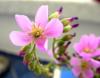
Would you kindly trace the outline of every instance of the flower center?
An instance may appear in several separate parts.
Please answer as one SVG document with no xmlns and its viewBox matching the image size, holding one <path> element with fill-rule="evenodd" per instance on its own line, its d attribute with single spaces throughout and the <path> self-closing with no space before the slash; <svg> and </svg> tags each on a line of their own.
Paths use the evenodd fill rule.
<svg viewBox="0 0 100 78">
<path fill-rule="evenodd" d="M 42 34 L 43 30 L 39 27 L 37 26 L 33 26 L 31 33 L 34 37 L 35 38 L 39 38 Z"/>
<path fill-rule="evenodd" d="M 89 65 L 88 62 L 84 61 L 82 61 L 81 68 L 84 70 L 88 69 Z"/>
<path fill-rule="evenodd" d="M 91 53 L 92 52 L 90 48 L 84 48 L 84 50 L 83 51 L 87 53 Z"/>
</svg>

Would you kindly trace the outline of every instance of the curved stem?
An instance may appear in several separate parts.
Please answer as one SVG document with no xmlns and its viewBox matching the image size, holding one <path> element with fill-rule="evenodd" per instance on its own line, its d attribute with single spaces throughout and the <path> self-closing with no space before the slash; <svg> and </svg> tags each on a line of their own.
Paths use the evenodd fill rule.
<svg viewBox="0 0 100 78">
<path fill-rule="evenodd" d="M 39 59 L 36 53 L 36 45 L 34 43 L 33 49 L 34 55 L 36 59 L 38 64 L 39 64 Z"/>
<path fill-rule="evenodd" d="M 56 59 L 55 48 L 55 43 L 56 39 L 54 38 L 53 37 L 52 49 L 53 55 Z"/>
<path fill-rule="evenodd" d="M 35 44 L 31 44 L 32 48 L 31 47 L 31 52 L 32 52 L 34 56 L 36 61 L 37 61 L 38 64 L 39 62 L 39 60 L 36 53 L 36 45 Z"/>
</svg>

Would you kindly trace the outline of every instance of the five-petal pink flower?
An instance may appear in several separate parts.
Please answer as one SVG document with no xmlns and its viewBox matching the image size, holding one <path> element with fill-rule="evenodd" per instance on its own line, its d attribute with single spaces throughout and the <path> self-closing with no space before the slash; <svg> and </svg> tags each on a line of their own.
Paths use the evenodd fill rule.
<svg viewBox="0 0 100 78">
<path fill-rule="evenodd" d="M 72 70 L 74 75 L 78 78 L 93 78 L 94 74 L 93 69 L 95 69 L 99 67 L 100 67 L 100 62 L 94 60 L 89 58 L 81 59 L 80 59 L 76 57 L 72 57 L 70 62 L 72 66 Z M 80 76 L 82 77 L 79 77 Z"/>
<path fill-rule="evenodd" d="M 99 56 L 100 54 L 100 49 L 98 49 L 99 41 L 97 37 L 95 35 L 91 34 L 92 35 L 85 35 L 81 37 L 80 42 L 75 44 L 74 47 L 75 50 L 80 56 L 85 57 L 92 57 Z"/>
<path fill-rule="evenodd" d="M 62 34 L 63 30 L 63 26 L 59 19 L 53 18 L 55 19 L 50 19 L 52 20 L 48 21 L 48 6 L 46 5 L 44 5 L 39 8 L 35 17 L 35 22 L 30 21 L 28 17 L 24 15 L 15 15 L 15 18 L 18 25 L 21 29 L 23 31 L 12 31 L 10 34 L 10 38 L 13 44 L 17 46 L 23 46 L 27 45 L 32 42 L 34 42 L 38 48 L 42 50 L 47 49 L 47 38 L 54 38 L 58 37 Z"/>
</svg>

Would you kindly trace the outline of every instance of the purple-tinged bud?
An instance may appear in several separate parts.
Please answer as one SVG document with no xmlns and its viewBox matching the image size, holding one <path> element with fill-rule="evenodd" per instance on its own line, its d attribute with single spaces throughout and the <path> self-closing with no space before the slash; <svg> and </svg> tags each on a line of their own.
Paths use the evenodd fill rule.
<svg viewBox="0 0 100 78">
<path fill-rule="evenodd" d="M 63 10 L 63 7 L 62 6 L 57 10 L 59 14 L 61 14 Z"/>
<path fill-rule="evenodd" d="M 68 21 L 72 22 L 79 19 L 77 18 L 79 17 L 70 17 L 72 18 L 67 18 Z"/>
<path fill-rule="evenodd" d="M 68 19 L 70 20 L 68 21 L 73 22 L 74 20 L 78 20 L 78 17 L 73 17 Z"/>
<path fill-rule="evenodd" d="M 49 20 L 50 20 L 54 18 L 59 18 L 62 12 L 63 8 L 64 7 L 60 7 L 60 8 L 51 14 L 50 13 Z"/>
<path fill-rule="evenodd" d="M 64 19 L 61 19 L 61 21 L 64 27 L 70 24 L 70 23 L 69 19 L 66 18 L 62 18 Z"/>
<path fill-rule="evenodd" d="M 73 23 L 72 28 L 75 28 L 79 26 L 79 24 L 74 24 Z"/>
</svg>

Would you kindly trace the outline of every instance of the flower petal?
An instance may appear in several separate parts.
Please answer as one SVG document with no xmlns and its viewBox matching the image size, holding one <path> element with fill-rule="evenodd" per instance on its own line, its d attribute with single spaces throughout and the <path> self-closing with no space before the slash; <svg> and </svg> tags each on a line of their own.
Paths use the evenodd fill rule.
<svg viewBox="0 0 100 78">
<path fill-rule="evenodd" d="M 94 74 L 92 70 L 93 69 L 86 69 L 88 70 L 84 71 L 83 76 L 83 78 L 93 78 Z"/>
<path fill-rule="evenodd" d="M 94 52 L 93 51 L 92 57 L 100 56 L 100 49 L 98 50 Z"/>
<path fill-rule="evenodd" d="M 62 34 L 63 30 L 63 26 L 59 19 L 52 19 L 47 25 L 45 30 L 44 33 L 49 37 L 53 38 L 58 37 Z"/>
<path fill-rule="evenodd" d="M 82 51 L 82 53 L 81 51 L 79 55 L 83 57 L 84 58 L 92 57 L 92 54 L 90 53 L 86 53 Z"/>
<path fill-rule="evenodd" d="M 90 40 L 89 38 L 90 42 L 89 40 L 89 45 L 91 49 L 96 49 L 98 46 L 98 42 L 99 44 L 98 38 L 95 38 L 97 37 L 93 34 L 92 34 L 89 36 Z"/>
<path fill-rule="evenodd" d="M 75 43 L 73 47 L 76 52 L 79 53 L 81 52 L 83 48 L 80 44 L 81 43 Z M 81 46 L 81 47 L 80 48 L 80 46 Z"/>
<path fill-rule="evenodd" d="M 48 6 L 46 5 L 44 5 L 40 7 L 37 12 L 35 18 L 35 23 L 43 28 L 45 27 L 48 21 Z"/>
<path fill-rule="evenodd" d="M 16 21 L 20 28 L 24 31 L 30 31 L 32 27 L 32 23 L 27 16 L 23 15 L 15 15 L 15 17 Z"/>
<path fill-rule="evenodd" d="M 10 39 L 13 44 L 17 46 L 24 46 L 28 44 L 32 41 L 32 38 L 29 36 L 27 36 L 29 35 L 23 32 L 13 31 L 10 33 Z"/>
<path fill-rule="evenodd" d="M 47 53 L 48 56 L 52 58 L 54 58 L 53 55 L 53 54 L 52 50 L 48 50 Z"/>
<path fill-rule="evenodd" d="M 80 66 L 80 59 L 75 57 L 72 57 L 70 61 L 70 62 L 73 67 L 76 66 Z"/>
<path fill-rule="evenodd" d="M 90 60 L 92 61 L 90 61 L 93 68 L 97 68 L 100 67 L 100 61 L 99 61 L 92 59 Z"/>
<path fill-rule="evenodd" d="M 77 77 L 80 75 L 81 71 L 80 67 L 76 67 L 72 68 L 72 70 L 73 74 Z"/>
<path fill-rule="evenodd" d="M 40 50 L 41 51 L 43 52 L 48 50 L 48 40 L 45 38 L 39 38 L 35 40 L 35 43 L 36 45 Z"/>
<path fill-rule="evenodd" d="M 80 44 L 83 48 L 88 47 L 89 38 L 88 35 L 83 35 L 80 40 Z"/>
</svg>

